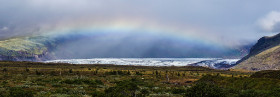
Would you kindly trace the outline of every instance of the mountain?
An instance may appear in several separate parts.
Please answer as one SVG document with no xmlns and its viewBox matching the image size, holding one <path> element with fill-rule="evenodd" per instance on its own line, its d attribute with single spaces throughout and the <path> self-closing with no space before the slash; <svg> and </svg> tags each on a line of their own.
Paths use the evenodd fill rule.
<svg viewBox="0 0 280 97">
<path fill-rule="evenodd" d="M 184 41 L 179 39 L 161 36 L 143 35 L 134 34 L 130 35 L 126 35 L 122 36 L 114 34 L 91 34 L 93 35 L 85 34 L 67 34 L 63 35 L 50 35 L 22 37 L 10 38 L 11 39 L 0 40 L 0 60 L 21 61 L 42 61 L 54 59 L 78 59 L 101 58 L 238 58 L 242 56 L 247 53 L 248 46 L 232 48 L 218 46 L 200 43 L 189 41 Z"/>
<path fill-rule="evenodd" d="M 40 36 L 35 36 L 37 37 L 20 37 L 8 39 L 0 41 L 0 60 L 4 60 L 21 61 L 41 61 L 50 59 L 54 59 L 54 55 L 50 52 L 53 47 L 54 49 L 54 45 L 55 45 L 49 38 Z"/>
<path fill-rule="evenodd" d="M 143 34 L 131 33 L 128 35 L 120 35 L 116 33 L 110 33 L 108 34 L 101 34 L 103 35 L 97 34 L 77 35 L 77 34 L 69 36 L 69 35 L 64 36 L 60 36 L 60 41 L 67 40 L 62 43 L 64 44 L 60 43 L 55 51 L 56 57 L 63 59 L 73 59 L 104 58 L 240 58 L 245 54 L 247 55 L 246 51 L 244 47 L 240 47 L 232 48 L 224 46 L 212 44 L 207 44 L 195 41 L 189 41 L 188 39 L 184 40 L 167 36 Z"/>
<path fill-rule="evenodd" d="M 280 34 L 276 34 L 278 35 L 270 36 L 272 37 L 267 36 L 260 38 L 256 44 L 251 48 L 250 53 L 239 61 L 238 61 L 236 66 L 232 68 L 237 69 L 256 70 L 276 70 L 280 68 Z"/>
</svg>

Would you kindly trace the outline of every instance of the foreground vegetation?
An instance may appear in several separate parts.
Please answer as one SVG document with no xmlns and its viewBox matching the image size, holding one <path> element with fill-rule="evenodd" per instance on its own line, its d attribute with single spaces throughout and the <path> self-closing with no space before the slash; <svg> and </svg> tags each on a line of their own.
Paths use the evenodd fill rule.
<svg viewBox="0 0 280 97">
<path fill-rule="evenodd" d="M 207 96 L 216 97 L 218 96 L 223 97 L 227 96 L 234 97 L 242 96 L 255 97 L 275 97 L 280 95 L 280 82 L 279 77 L 277 78 L 272 76 L 266 77 L 269 75 L 277 76 L 277 73 L 270 73 L 275 71 L 259 72 L 252 75 L 252 72 L 242 72 L 226 70 L 217 70 L 201 67 L 158 67 L 136 66 L 124 66 L 104 64 L 105 65 L 90 65 L 68 64 L 45 63 L 23 62 L 0 62 L 0 97 L 34 97 L 32 96 L 41 97 L 62 97 L 69 96 L 78 97 L 82 96 L 105 97 L 103 96 L 112 97 L 126 97 L 131 96 L 142 97 L 146 96 L 157 97 L 165 97 L 169 96 L 178 97 L 188 96 L 189 97 L 203 97 Z"/>
</svg>

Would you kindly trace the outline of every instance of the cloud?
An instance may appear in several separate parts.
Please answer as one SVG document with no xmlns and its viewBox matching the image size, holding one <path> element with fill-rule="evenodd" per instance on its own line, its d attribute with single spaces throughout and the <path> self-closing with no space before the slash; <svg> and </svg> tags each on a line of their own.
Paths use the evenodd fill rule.
<svg viewBox="0 0 280 97">
<path fill-rule="evenodd" d="M 2 31 L 7 31 L 9 28 L 5 26 L 0 29 Z"/>
<path fill-rule="evenodd" d="M 278 11 L 270 11 L 272 12 L 268 13 L 265 17 L 261 18 L 258 22 L 261 28 L 266 31 L 271 32 L 280 32 L 280 12 Z"/>
<path fill-rule="evenodd" d="M 128 25 L 132 24 L 139 25 L 137 29 L 141 29 L 142 27 L 151 28 L 157 26 L 161 26 L 158 28 L 170 28 L 171 32 L 178 33 L 183 36 L 192 35 L 199 38 L 216 42 L 222 42 L 226 45 L 237 45 L 244 42 L 239 41 L 248 40 L 256 40 L 265 34 L 258 35 L 256 32 L 254 23 L 262 16 L 271 10 L 278 9 L 280 1 L 278 0 L 273 0 L 269 2 L 261 0 L 254 1 L 254 4 L 252 1 L 236 0 L 229 1 L 219 0 L 183 0 L 179 1 L 163 0 L 135 0 L 131 1 L 123 0 L 0 0 L 0 14 L 0 25 L 0 29 L 5 26 L 9 28 L 5 31 L 1 31 L 0 38 L 7 38 L 15 36 L 32 35 L 56 31 L 56 30 L 61 28 L 61 26 L 71 28 L 77 25 L 88 26 L 92 26 L 92 24 L 109 25 L 114 25 L 114 23 L 122 24 L 128 21 Z M 263 6 L 270 6 L 268 7 L 261 7 Z"/>
</svg>

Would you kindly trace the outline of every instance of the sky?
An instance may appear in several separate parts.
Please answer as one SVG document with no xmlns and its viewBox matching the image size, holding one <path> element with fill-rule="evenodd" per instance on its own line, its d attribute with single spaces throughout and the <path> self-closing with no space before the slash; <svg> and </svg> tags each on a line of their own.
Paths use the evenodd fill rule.
<svg viewBox="0 0 280 97">
<path fill-rule="evenodd" d="M 115 32 L 119 34 L 123 34 L 122 32 L 136 33 L 146 35 L 156 35 L 171 36 L 176 38 L 187 39 L 197 42 L 201 42 L 211 44 L 216 44 L 229 47 L 233 47 L 247 44 L 256 41 L 261 37 L 265 35 L 272 35 L 278 33 L 280 30 L 280 13 L 279 0 L 195 0 L 181 0 L 177 1 L 171 0 L 0 0 L 0 39 L 21 36 L 37 35 L 50 33 L 54 34 L 71 33 L 79 31 L 82 33 L 87 32 L 85 33 Z"/>
</svg>

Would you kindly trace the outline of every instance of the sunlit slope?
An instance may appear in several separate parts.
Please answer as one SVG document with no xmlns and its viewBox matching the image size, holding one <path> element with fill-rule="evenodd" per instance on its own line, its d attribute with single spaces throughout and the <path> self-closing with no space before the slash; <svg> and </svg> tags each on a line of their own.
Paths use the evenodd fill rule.
<svg viewBox="0 0 280 97">
<path fill-rule="evenodd" d="M 48 38 L 44 37 L 36 36 L 38 37 L 23 37 L 13 38 L 5 40 L 0 41 L 0 59 L 5 60 L 25 61 L 36 61 L 44 59 L 42 58 L 47 58 L 48 55 L 49 57 L 49 48 L 54 45 Z"/>
<path fill-rule="evenodd" d="M 236 69 L 256 70 L 278 70 L 280 67 L 280 36 L 279 34 L 271 37 L 265 37 L 261 38 L 255 46 L 251 49 L 250 54 L 242 59 L 239 64 L 234 67 Z"/>
<path fill-rule="evenodd" d="M 235 66 L 234 68 L 239 69 L 257 70 L 275 70 L 280 68 L 280 46 L 276 46 L 272 48 L 271 48 L 260 53 L 256 55 L 252 56 L 246 60 Z"/>
</svg>

